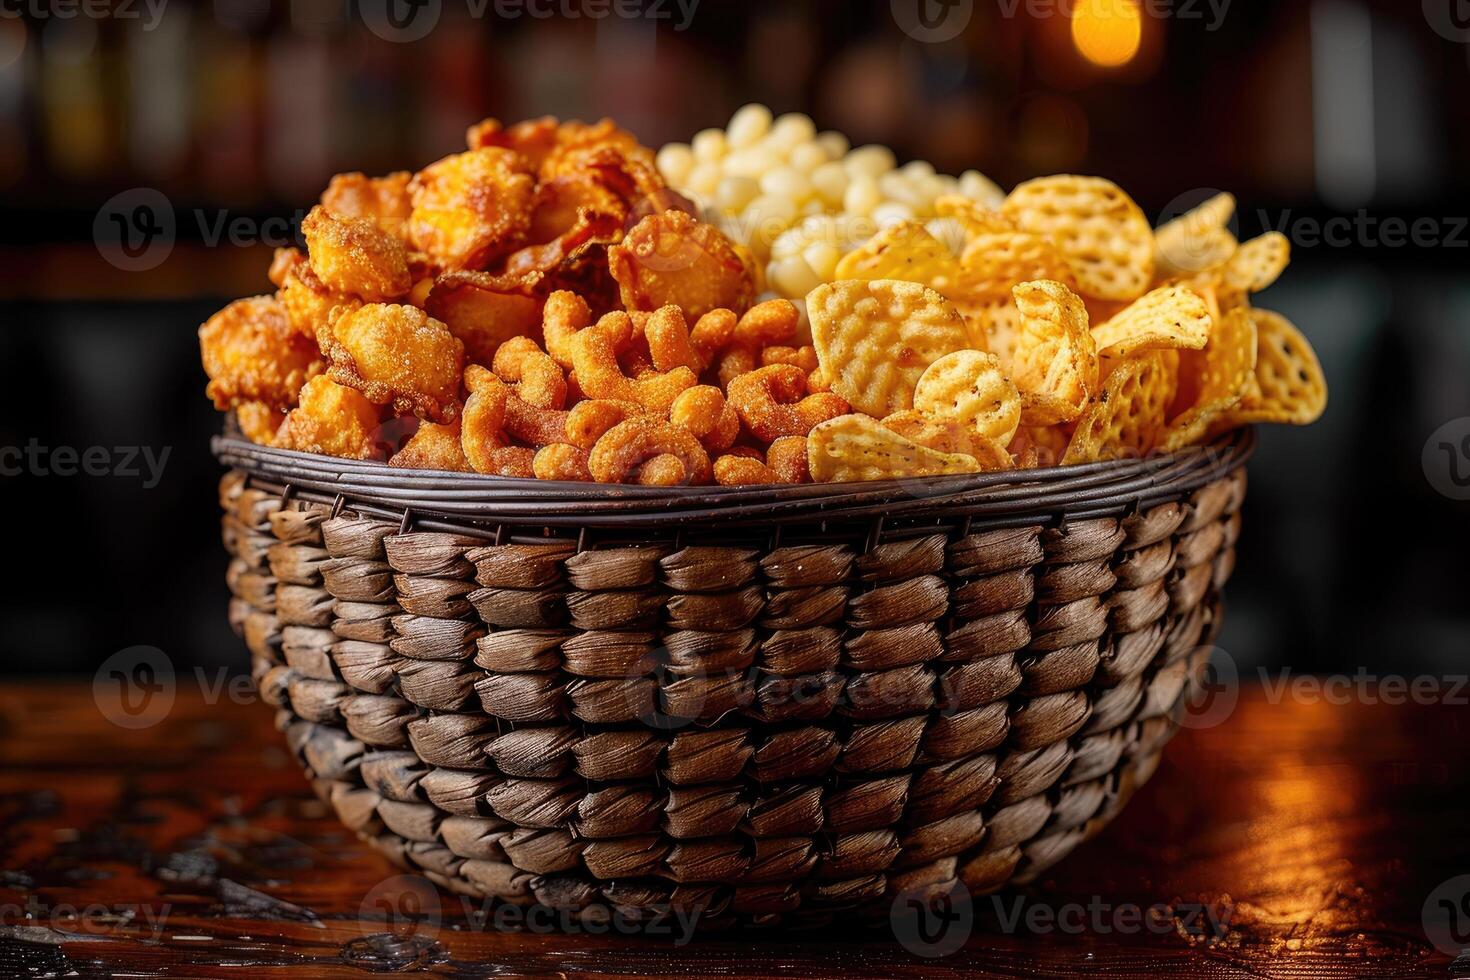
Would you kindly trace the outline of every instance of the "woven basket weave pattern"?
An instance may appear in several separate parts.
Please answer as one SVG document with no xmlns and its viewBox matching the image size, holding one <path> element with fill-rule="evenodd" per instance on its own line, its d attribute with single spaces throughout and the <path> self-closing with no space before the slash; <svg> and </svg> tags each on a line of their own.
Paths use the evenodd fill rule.
<svg viewBox="0 0 1470 980">
<path fill-rule="evenodd" d="M 965 885 L 976 894 L 1032 879 L 1098 831 L 1152 772 L 1175 725 L 1169 717 L 1219 625 L 1219 592 L 1232 570 L 1246 480 L 1239 467 L 1181 497 L 1124 515 L 991 527 L 825 529 L 813 538 L 638 531 L 634 542 L 525 528 L 493 537 L 420 530 L 353 510 L 257 488 L 239 468 L 221 482 L 232 622 L 252 652 L 255 679 L 317 790 L 349 827 L 391 858 L 450 890 L 583 912 L 699 908 L 701 925 L 819 923 L 855 910 L 885 914 L 895 894 Z"/>
</svg>

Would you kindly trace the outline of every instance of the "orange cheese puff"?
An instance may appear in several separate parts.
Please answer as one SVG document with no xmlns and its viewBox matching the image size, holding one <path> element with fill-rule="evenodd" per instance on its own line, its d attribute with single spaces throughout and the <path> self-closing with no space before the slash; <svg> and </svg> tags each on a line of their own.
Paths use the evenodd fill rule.
<svg viewBox="0 0 1470 980">
<path fill-rule="evenodd" d="M 651 416 L 640 416 L 618 424 L 602 436 L 591 451 L 589 467 L 595 480 L 602 483 L 624 483 L 633 472 L 653 457 L 667 454 L 678 457 L 685 469 L 686 483 L 705 484 L 710 481 L 711 471 L 707 453 L 692 434 L 682 427 Z"/>
<path fill-rule="evenodd" d="M 539 479 L 546 480 L 592 482 L 592 475 L 588 467 L 589 454 L 587 450 L 563 443 L 546 445 L 536 452 L 533 462 L 534 475 Z"/>
<path fill-rule="evenodd" d="M 760 440 L 768 442 L 784 436 L 805 435 L 817 424 L 847 413 L 851 410 L 845 400 L 832 393 L 806 395 L 806 374 L 793 365 L 778 364 L 760 368 L 731 380 L 728 390 L 729 400 L 739 414 L 743 423 Z"/>
</svg>

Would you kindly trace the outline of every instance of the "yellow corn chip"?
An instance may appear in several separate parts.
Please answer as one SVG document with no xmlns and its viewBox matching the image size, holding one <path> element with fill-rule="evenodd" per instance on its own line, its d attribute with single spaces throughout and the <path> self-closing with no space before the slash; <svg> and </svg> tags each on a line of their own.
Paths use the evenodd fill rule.
<svg viewBox="0 0 1470 980">
<path fill-rule="evenodd" d="M 1008 371 L 1019 338 L 1021 318 L 1012 295 L 985 300 L 979 300 L 963 295 L 955 298 L 955 305 L 965 320 L 970 342 L 967 347 L 984 351 L 997 355 L 1003 368 Z"/>
<path fill-rule="evenodd" d="M 1077 284 L 1068 263 L 1047 239 L 1039 235 L 1021 231 L 980 232 L 970 238 L 961 256 L 959 277 L 955 290 L 981 299 L 1008 298 L 1012 287 L 1022 282 L 1046 279 L 1061 282 L 1072 288 Z"/>
<path fill-rule="evenodd" d="M 856 409 L 878 418 L 913 407 L 913 389 L 928 366 L 948 353 L 969 347 L 966 323 L 954 306 L 937 292 L 920 284 L 895 280 L 858 281 L 848 280 L 822 285 L 809 294 L 806 302 L 820 368 L 831 383 L 832 389 Z"/>
<path fill-rule="evenodd" d="M 937 215 L 943 218 L 952 218 L 958 220 L 971 235 L 986 233 L 997 233 L 1017 230 L 1016 222 L 997 211 L 988 209 L 971 198 L 961 195 L 941 195 L 935 200 L 934 207 Z"/>
<path fill-rule="evenodd" d="M 1093 328 L 1091 332 L 1099 352 L 1105 356 L 1125 356 L 1137 350 L 1149 348 L 1201 349 L 1207 344 L 1212 323 L 1206 299 L 1184 286 L 1170 285 L 1153 290 L 1107 321 Z"/>
<path fill-rule="evenodd" d="M 1058 426 L 1024 426 L 1019 429 L 1009 445 L 1009 450 L 1015 458 L 1017 467 L 1027 469 L 1060 465 L 1068 446 L 1069 438 L 1065 428 Z"/>
<path fill-rule="evenodd" d="M 863 415 L 851 414 L 832 419 L 815 426 L 808 435 L 808 465 L 814 482 L 845 482 L 977 472 L 981 470 L 980 462 L 970 455 L 945 453 L 930 449 L 890 430 L 877 420 Z"/>
<path fill-rule="evenodd" d="M 1163 450 L 1173 452 L 1199 442 L 1207 436 L 1211 424 L 1239 403 L 1252 390 L 1257 354 L 1257 330 L 1254 318 L 1248 309 L 1236 308 L 1214 326 L 1208 346 L 1201 352 L 1188 384 L 1194 392 L 1190 406 L 1172 421 L 1159 442 Z"/>
<path fill-rule="evenodd" d="M 959 271 L 959 265 L 950 249 L 927 231 L 923 225 L 915 222 L 901 222 L 882 229 L 859 248 L 849 253 L 839 261 L 834 278 L 838 280 L 900 280 L 919 283 L 943 291 L 954 281 Z"/>
<path fill-rule="evenodd" d="M 1227 193 L 1220 193 L 1191 210 L 1160 226 L 1154 233 L 1156 275 L 1161 278 L 1173 278 L 1191 275 L 1224 264 L 1236 251 L 1239 242 L 1227 226 L 1237 206 L 1234 197 Z"/>
<path fill-rule="evenodd" d="M 885 427 L 927 448 L 943 453 L 969 455 L 980 461 L 982 470 L 1011 469 L 1012 460 L 1002 444 L 981 434 L 972 427 L 952 418 L 932 416 L 917 410 L 907 410 L 889 416 L 881 421 Z"/>
<path fill-rule="evenodd" d="M 1280 232 L 1270 232 L 1241 244 L 1220 269 L 1220 278 L 1226 289 L 1254 293 L 1261 292 L 1277 281 L 1290 262 L 1290 241 Z"/>
<path fill-rule="evenodd" d="M 1009 442 L 1020 423 L 1021 401 L 1017 388 L 1005 375 L 996 355 L 964 349 L 942 357 L 927 368 L 917 383 L 914 395 L 914 405 L 917 410 L 934 416 L 956 420 L 1003 446 Z"/>
<path fill-rule="evenodd" d="M 1210 428 L 1211 436 L 1227 429 L 1255 423 L 1281 423 L 1304 425 L 1317 421 L 1325 410 L 1328 398 L 1326 381 L 1317 357 L 1310 344 L 1295 326 L 1283 316 L 1272 311 L 1256 309 L 1252 314 L 1257 330 L 1257 352 L 1254 377 L 1258 390 L 1249 394 L 1234 408 L 1225 413 Z"/>
<path fill-rule="evenodd" d="M 1062 175 L 1031 180 L 1016 187 L 1001 206 L 1001 214 L 1014 220 L 1021 230 L 1047 237 L 1069 264 L 1082 293 L 1106 300 L 1131 300 L 1143 295 L 1152 281 L 1155 269 L 1153 231 L 1138 205 L 1118 186 L 1102 178 Z"/>
<path fill-rule="evenodd" d="M 1078 423 L 1063 459 L 1065 465 L 1109 459 L 1140 457 L 1152 449 L 1164 426 L 1174 386 L 1171 380 L 1165 351 L 1145 351 L 1120 362 L 1108 376 L 1097 400 L 1091 404 Z"/>
<path fill-rule="evenodd" d="M 1012 379 L 1022 394 L 1024 425 L 1046 425 L 1073 420 L 1083 411 L 1098 382 L 1098 360 L 1096 346 L 1088 326 L 1087 314 L 1080 298 L 1060 282 L 1039 281 L 1020 284 L 1012 291 L 1022 322 L 1010 367 Z"/>
</svg>

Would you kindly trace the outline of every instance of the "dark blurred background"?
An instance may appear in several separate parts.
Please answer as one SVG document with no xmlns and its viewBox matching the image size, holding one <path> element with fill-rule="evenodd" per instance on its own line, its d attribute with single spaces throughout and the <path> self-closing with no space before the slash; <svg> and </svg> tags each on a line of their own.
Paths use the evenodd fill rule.
<svg viewBox="0 0 1470 980">
<path fill-rule="evenodd" d="M 1317 347 L 1333 389 L 1328 415 L 1313 428 L 1263 430 L 1222 646 L 1243 666 L 1290 664 L 1309 671 L 1447 671 L 1464 665 L 1470 642 L 1464 559 L 1470 539 L 1470 504 L 1457 500 L 1470 460 L 1424 448 L 1437 429 L 1470 440 L 1470 375 L 1470 5 L 1460 0 L 879 0 L 873 3 L 729 0 L 425 0 L 407 29 L 397 0 L 152 0 L 2 0 L 0 13 L 0 447 L 71 448 L 110 475 L 60 475 L 27 465 L 0 477 L 0 510 L 10 547 L 0 606 L 5 672 L 89 674 L 104 657 L 135 643 L 161 647 L 179 666 L 247 663 L 228 626 L 210 437 L 220 421 L 204 398 L 194 328 L 228 298 L 265 291 L 270 248 L 295 240 L 296 223 L 335 171 L 413 169 L 462 146 L 464 127 L 484 116 L 615 117 L 653 147 L 719 125 L 748 100 L 809 113 L 817 123 L 955 173 L 974 166 L 1006 186 L 1033 175 L 1072 170 L 1116 179 L 1158 220 L 1220 187 L 1238 195 L 1241 238 L 1278 228 L 1293 239 L 1295 260 L 1284 281 L 1257 300 L 1297 321 Z M 115 214 L 139 216 L 167 233 L 141 252 L 119 249 Z M 1131 8 L 1138 38 L 1087 14 Z"/>
</svg>

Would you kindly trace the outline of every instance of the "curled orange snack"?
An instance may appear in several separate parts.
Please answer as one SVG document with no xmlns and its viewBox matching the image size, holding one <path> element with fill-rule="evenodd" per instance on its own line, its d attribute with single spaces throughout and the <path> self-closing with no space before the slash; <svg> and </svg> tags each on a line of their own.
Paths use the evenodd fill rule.
<svg viewBox="0 0 1470 980">
<path fill-rule="evenodd" d="M 645 413 L 643 407 L 635 402 L 610 400 L 588 399 L 576 403 L 569 412 L 565 427 L 565 437 L 567 442 L 582 449 L 591 450 L 602 435 L 617 424 Z"/>
<path fill-rule="evenodd" d="M 637 469 L 655 457 L 669 454 L 676 457 L 684 468 L 684 482 L 695 484 L 709 483 L 711 473 L 709 457 L 696 438 L 682 427 L 651 416 L 640 416 L 620 423 L 608 431 L 598 440 L 589 457 L 589 468 L 595 480 L 601 483 L 622 483 Z"/>
<path fill-rule="evenodd" d="M 720 308 L 710 311 L 699 318 L 690 332 L 690 343 L 699 359 L 700 371 L 707 369 L 732 341 L 738 320 L 733 310 Z"/>
<path fill-rule="evenodd" d="M 728 397 L 746 427 L 759 439 L 769 442 L 784 436 L 804 436 L 817 424 L 850 412 L 849 404 L 839 396 L 831 393 L 807 394 L 806 374 L 793 365 L 778 364 L 757 369 L 733 379 L 728 385 Z"/>
<path fill-rule="evenodd" d="M 766 463 L 782 483 L 812 483 L 809 467 L 808 441 L 806 436 L 784 436 L 773 441 L 767 451 Z"/>
<path fill-rule="evenodd" d="M 569 412 L 530 404 L 514 392 L 507 397 L 504 427 L 506 434 L 519 441 L 533 446 L 540 447 L 564 441 Z"/>
<path fill-rule="evenodd" d="M 644 335 L 654 367 L 661 372 L 671 371 L 678 367 L 686 367 L 697 374 L 703 369 L 703 365 L 691 342 L 690 334 L 684 315 L 677 306 L 667 305 L 649 315 L 644 326 Z"/>
<path fill-rule="evenodd" d="M 670 407 L 670 421 L 689 430 L 710 453 L 719 453 L 730 447 L 739 435 L 740 417 L 717 387 L 701 384 L 679 394 Z"/>
<path fill-rule="evenodd" d="M 809 375 L 818 369 L 818 360 L 814 346 L 808 345 L 796 347 L 779 345 L 767 347 L 761 352 L 761 363 L 765 366 L 776 364 L 789 364 L 797 367 Z"/>
<path fill-rule="evenodd" d="M 528 337 L 515 337 L 505 342 L 497 349 L 492 362 L 492 371 L 505 382 L 514 384 L 516 395 L 530 406 L 560 410 L 566 402 L 567 385 L 561 368 Z"/>
<path fill-rule="evenodd" d="M 509 445 L 504 430 L 508 403 L 513 396 L 507 386 L 488 370 L 477 365 L 471 365 L 464 371 L 464 383 L 470 394 L 465 404 L 461 422 L 461 443 L 467 461 L 476 472 L 495 475 L 529 477 L 534 475 L 532 465 L 535 453 L 529 448 Z"/>
<path fill-rule="evenodd" d="M 698 380 L 693 371 L 686 367 L 679 367 L 665 373 L 653 373 L 634 380 L 625 376 L 617 356 L 619 349 L 631 343 L 633 332 L 632 319 L 625 313 L 610 313 L 596 324 L 578 333 L 573 344 L 573 363 L 578 383 L 584 392 L 593 398 L 635 402 L 650 410 L 661 413 L 666 412 L 679 393 L 695 384 Z"/>
<path fill-rule="evenodd" d="M 715 460 L 713 467 L 713 474 L 716 482 L 723 486 L 739 486 L 768 485 L 782 482 L 779 476 L 765 463 L 759 459 L 740 455 L 724 455 Z"/>
<path fill-rule="evenodd" d="M 589 452 L 583 448 L 563 443 L 557 443 L 544 446 L 536 452 L 533 462 L 533 471 L 536 479 L 549 480 L 591 482 L 593 478 L 588 466 Z"/>
<path fill-rule="evenodd" d="M 562 368 L 569 370 L 573 368 L 573 341 L 577 333 L 591 325 L 591 311 L 586 301 L 576 293 L 559 289 L 548 296 L 542 314 L 543 337 L 547 351 Z"/>
<path fill-rule="evenodd" d="M 391 404 L 399 414 L 412 413 L 427 421 L 443 423 L 454 420 L 458 412 L 459 383 L 464 356 L 464 345 L 442 324 L 414 306 L 370 304 L 336 320 L 322 336 L 324 349 L 333 364 L 329 373 L 334 381 L 359 390 L 374 404 Z"/>
<path fill-rule="evenodd" d="M 371 302 L 391 301 L 407 294 L 413 284 L 408 265 L 407 252 L 401 240 L 385 232 L 372 220 L 339 215 L 317 204 L 303 220 L 301 228 L 306 241 L 312 269 L 328 288 L 355 295 Z"/>
<path fill-rule="evenodd" d="M 754 277 L 728 238 L 712 226 L 698 221 L 683 211 L 672 210 L 644 217 L 619 243 L 608 249 L 609 267 L 620 288 L 624 306 L 629 310 L 651 311 L 669 304 L 677 305 L 686 315 L 697 318 L 714 309 L 727 308 L 740 313 L 750 307 L 755 291 Z"/>
<path fill-rule="evenodd" d="M 680 458 L 672 454 L 660 454 L 648 460 L 637 470 L 637 483 L 647 486 L 678 486 L 688 483 L 688 469 Z"/>
</svg>

